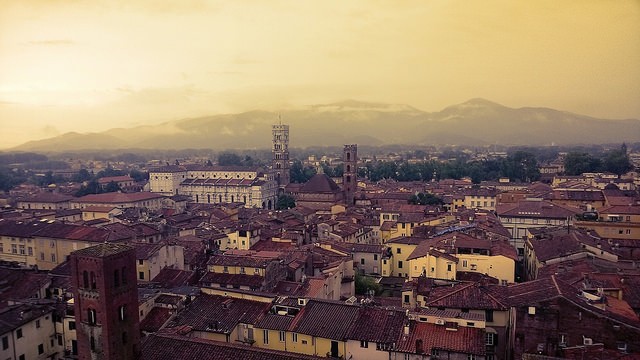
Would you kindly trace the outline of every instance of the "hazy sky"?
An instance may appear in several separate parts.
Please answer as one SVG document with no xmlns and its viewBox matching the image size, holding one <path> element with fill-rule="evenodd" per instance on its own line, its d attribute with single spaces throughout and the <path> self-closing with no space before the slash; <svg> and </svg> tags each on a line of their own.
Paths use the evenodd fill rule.
<svg viewBox="0 0 640 360">
<path fill-rule="evenodd" d="M 540 0 L 446 0 L 386 1 L 366 0 L 266 1 L 58 0 L 0 0 L 0 149 L 29 140 L 72 131 L 85 132 L 197 116 L 257 109 L 274 109 L 349 99 L 408 104 L 426 111 L 438 111 L 447 106 L 479 96 L 511 107 L 543 106 L 604 118 L 640 118 L 640 1 Z"/>
</svg>

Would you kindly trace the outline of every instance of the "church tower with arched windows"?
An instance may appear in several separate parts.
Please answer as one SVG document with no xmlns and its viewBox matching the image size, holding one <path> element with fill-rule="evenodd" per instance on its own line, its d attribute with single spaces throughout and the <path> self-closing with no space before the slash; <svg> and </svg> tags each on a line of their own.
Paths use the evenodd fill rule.
<svg viewBox="0 0 640 360">
<path fill-rule="evenodd" d="M 349 206 L 355 204 L 355 196 L 357 188 L 357 162 L 358 164 L 357 155 L 357 144 L 352 144 L 350 145 L 344 145 L 343 156 L 343 189 L 345 197 L 345 203 Z"/>
<path fill-rule="evenodd" d="M 83 360 L 139 359 L 140 340 L 136 270 L 136 255 L 135 248 L 124 244 L 103 243 L 94 246 L 72 252 L 69 259 L 71 269 L 77 340 L 77 358 Z"/>
<path fill-rule="evenodd" d="M 277 182 L 279 189 L 284 189 L 289 184 L 290 180 L 289 148 L 288 150 L 289 140 L 289 125 L 280 124 L 272 125 L 272 167 L 273 179 Z"/>
</svg>

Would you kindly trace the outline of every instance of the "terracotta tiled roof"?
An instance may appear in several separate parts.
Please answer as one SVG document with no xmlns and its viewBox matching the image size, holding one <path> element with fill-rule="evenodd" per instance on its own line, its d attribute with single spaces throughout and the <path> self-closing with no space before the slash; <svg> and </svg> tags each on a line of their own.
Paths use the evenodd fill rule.
<svg viewBox="0 0 640 360">
<path fill-rule="evenodd" d="M 31 196 L 27 198 L 19 200 L 22 202 L 27 202 L 48 203 L 53 203 L 68 202 L 75 197 L 58 193 L 46 192 L 42 192 L 44 193 L 39 193 Z"/>
<path fill-rule="evenodd" d="M 171 316 L 170 309 L 158 307 L 154 307 L 146 316 L 140 323 L 140 330 L 147 332 L 156 332 L 168 321 Z"/>
<path fill-rule="evenodd" d="M 164 360 L 168 359 L 177 360 L 289 360 L 318 360 L 322 358 L 300 354 L 295 354 L 279 351 L 271 350 L 228 343 L 217 342 L 193 338 L 188 338 L 177 335 L 163 335 L 152 335 L 142 344 L 141 355 L 141 360 Z"/>
<path fill-rule="evenodd" d="M 165 266 L 150 282 L 158 283 L 165 288 L 172 288 L 191 284 L 195 275 L 195 271 L 189 271 L 169 268 Z"/>
<path fill-rule="evenodd" d="M 451 286 L 439 286 L 433 288 L 425 300 L 426 306 L 451 308 L 460 309 L 464 308 L 469 309 L 492 310 L 490 309 L 503 310 L 507 309 L 508 305 L 504 298 L 508 292 L 506 287 L 493 285 L 485 286 L 475 283 L 461 283 Z"/>
<path fill-rule="evenodd" d="M 338 185 L 329 177 L 325 174 L 317 174 L 312 177 L 300 188 L 299 192 L 306 193 L 333 193 L 341 191 Z"/>
<path fill-rule="evenodd" d="M 254 324 L 265 314 L 269 311 L 272 304 L 234 298 L 229 298 L 221 296 L 202 294 L 195 299 L 186 310 L 181 312 L 177 318 L 173 321 L 172 326 L 179 326 L 186 325 L 190 326 L 193 330 L 220 333 L 231 333 L 239 323 Z"/>
<path fill-rule="evenodd" d="M 134 249 L 132 246 L 124 244 L 112 243 L 102 243 L 90 247 L 74 251 L 70 254 L 81 257 L 107 257 L 112 255 L 117 254 Z"/>
<path fill-rule="evenodd" d="M 118 192 L 109 192 L 111 193 L 93 194 L 89 194 L 75 200 L 73 202 L 82 203 L 108 203 L 115 204 L 137 202 L 161 198 L 163 198 L 166 196 L 158 194 L 147 192 L 124 193 Z"/>
<path fill-rule="evenodd" d="M 344 304 L 314 300 L 310 300 L 302 310 L 296 317 L 290 328 L 290 331 L 335 340 L 345 340 L 348 333 L 349 326 L 357 319 L 359 311 L 358 307 Z"/>
<path fill-rule="evenodd" d="M 210 286 L 217 283 L 221 287 L 227 287 L 228 285 L 235 286 L 247 286 L 253 289 L 258 289 L 262 286 L 264 281 L 264 277 L 257 275 L 238 274 L 218 273 L 208 272 L 200 279 L 200 283 L 203 286 Z"/>
<path fill-rule="evenodd" d="M 571 217 L 580 212 L 579 209 L 552 203 L 548 201 L 528 200 L 524 200 L 517 203 L 503 204 L 497 204 L 496 211 L 500 217 L 506 217 L 533 218 L 552 219 L 564 219 Z"/>
<path fill-rule="evenodd" d="M 267 314 L 258 321 L 255 326 L 261 329 L 280 330 L 284 331 L 288 330 L 295 317 L 285 315 Z"/>
<path fill-rule="evenodd" d="M 469 327 L 457 327 L 455 331 L 447 330 L 447 326 L 423 322 L 410 322 L 409 335 L 402 335 L 397 342 L 397 350 L 401 352 L 410 353 L 418 353 L 431 354 L 433 349 L 437 349 L 457 353 L 478 355 L 482 356 L 486 353 L 485 344 L 485 333 L 484 329 Z M 420 343 L 421 339 L 422 347 L 422 351 L 415 346 Z"/>
<path fill-rule="evenodd" d="M 403 331 L 403 326 L 405 319 L 405 312 L 401 310 L 387 310 L 383 308 L 363 307 L 360 311 L 357 320 L 351 324 L 347 336 L 349 339 L 370 341 L 378 343 L 391 344 L 395 342 Z"/>
<path fill-rule="evenodd" d="M 104 177 L 99 179 L 98 178 L 98 183 L 101 184 L 107 184 L 111 182 L 127 182 L 134 181 L 134 179 L 127 175 L 123 176 Z"/>
</svg>

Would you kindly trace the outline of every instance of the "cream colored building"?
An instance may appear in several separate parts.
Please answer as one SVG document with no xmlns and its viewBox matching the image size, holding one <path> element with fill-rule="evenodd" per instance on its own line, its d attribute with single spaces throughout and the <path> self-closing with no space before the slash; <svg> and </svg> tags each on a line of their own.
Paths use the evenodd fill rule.
<svg viewBox="0 0 640 360">
<path fill-rule="evenodd" d="M 62 338 L 58 337 L 53 319 L 53 308 L 46 306 L 40 306 L 25 304 L 12 305 L 5 309 L 0 316 L 2 323 L 3 333 L 0 333 L 0 341 L 2 345 L 0 348 L 0 359 L 31 360 L 49 359 L 55 354 L 59 354 L 63 352 Z"/>
<path fill-rule="evenodd" d="M 255 167 L 227 166 L 169 166 L 156 169 L 150 171 L 150 192 L 166 194 L 178 194 L 189 195 L 195 203 L 243 203 L 247 207 L 256 207 L 270 209 L 274 209 L 277 200 L 278 188 L 277 182 L 273 181 L 262 169 Z"/>
</svg>

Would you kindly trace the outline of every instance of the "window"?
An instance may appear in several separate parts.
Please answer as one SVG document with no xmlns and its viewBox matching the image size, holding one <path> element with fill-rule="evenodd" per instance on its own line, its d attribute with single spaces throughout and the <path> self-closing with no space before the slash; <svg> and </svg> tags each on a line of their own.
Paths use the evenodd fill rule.
<svg viewBox="0 0 640 360">
<path fill-rule="evenodd" d="M 230 272 L 229 271 L 228 266 L 224 266 L 223 268 L 223 272 L 226 273 Z"/>
<path fill-rule="evenodd" d="M 40 320 L 36 320 L 35 322 L 36 328 L 40 328 L 41 327 Z"/>
<path fill-rule="evenodd" d="M 487 322 L 492 322 L 494 321 L 493 316 L 493 310 L 485 310 L 485 317 Z"/>
<path fill-rule="evenodd" d="M 468 262 L 467 260 L 463 260 L 462 263 L 462 267 L 466 268 L 467 266 L 468 268 Z"/>
<path fill-rule="evenodd" d="M 54 263 L 56 262 L 56 258 L 55 254 L 51 254 L 51 262 L 55 262 Z"/>
<path fill-rule="evenodd" d="M 410 301 L 410 296 L 408 295 L 404 295 L 404 303 L 409 303 Z"/>
<path fill-rule="evenodd" d="M 115 271 L 114 269 L 114 285 L 115 287 L 119 287 L 120 285 L 120 281 L 119 272 L 117 268 Z"/>
<path fill-rule="evenodd" d="M 263 342 L 265 345 L 269 343 L 269 331 L 265 329 L 264 331 L 263 329 Z"/>
<path fill-rule="evenodd" d="M 33 256 L 33 247 L 28 247 L 28 254 L 29 256 Z M 2 252 L 2 250 L 0 247 L 0 252 Z"/>
<path fill-rule="evenodd" d="M 118 308 L 118 314 L 120 321 L 124 321 L 126 318 L 126 309 L 125 305 L 123 305 Z"/>
<path fill-rule="evenodd" d="M 20 328 L 16 330 L 16 337 L 19 339 L 23 337 L 23 333 L 21 328 Z"/>
<path fill-rule="evenodd" d="M 375 254 L 373 256 L 374 261 L 377 261 L 378 260 L 378 256 L 379 255 Z"/>
<path fill-rule="evenodd" d="M 93 271 L 91 272 L 90 273 L 91 289 L 94 290 L 97 288 L 97 284 L 96 277 L 95 273 Z"/>
<path fill-rule="evenodd" d="M 4 336 L 2 339 L 2 348 L 3 350 L 7 350 L 9 346 L 8 337 L 9 336 Z"/>
<path fill-rule="evenodd" d="M 453 265 L 449 264 L 447 266 L 447 271 L 452 271 L 452 266 Z"/>
<path fill-rule="evenodd" d="M 44 346 L 43 344 L 39 344 L 38 347 L 38 354 L 43 354 L 44 352 Z"/>
<path fill-rule="evenodd" d="M 83 287 L 85 288 L 89 288 L 89 275 L 87 270 L 83 271 Z"/>
<path fill-rule="evenodd" d="M 91 351 L 95 351 L 96 349 L 96 345 L 94 336 L 91 336 L 90 339 L 90 347 Z"/>
<path fill-rule="evenodd" d="M 286 332 L 284 331 L 280 331 L 279 334 L 279 341 L 281 342 L 285 342 L 286 338 Z"/>
<path fill-rule="evenodd" d="M 96 310 L 94 309 L 89 308 L 88 310 L 87 308 L 87 320 L 90 325 L 95 325 L 97 322 Z"/>
<path fill-rule="evenodd" d="M 439 356 L 440 354 L 439 349 L 432 348 L 431 355 L 435 356 Z"/>
<path fill-rule="evenodd" d="M 410 356 L 412 355 L 408 354 L 404 354 L 404 360 L 410 360 Z"/>
<path fill-rule="evenodd" d="M 365 260 L 366 259 L 362 258 L 360 260 L 361 265 L 364 265 L 365 264 Z"/>
<path fill-rule="evenodd" d="M 298 341 L 298 334 L 296 333 L 292 333 L 292 342 L 297 343 Z"/>
<path fill-rule="evenodd" d="M 25 255 L 26 251 L 25 249 L 25 245 L 19 245 L 19 249 L 20 255 Z"/>
<path fill-rule="evenodd" d="M 11 245 L 12 249 L 11 251 L 13 254 L 17 254 L 17 244 L 13 244 Z"/>
<path fill-rule="evenodd" d="M 404 262 L 400 261 L 398 263 L 398 268 L 403 268 L 403 263 Z"/>
<path fill-rule="evenodd" d="M 68 327 L 70 331 L 76 329 L 76 325 L 75 321 L 70 321 Z"/>
<path fill-rule="evenodd" d="M 139 259 L 138 262 L 139 265 L 143 265 L 144 264 L 144 260 L 143 259 Z"/>
<path fill-rule="evenodd" d="M 140 280 L 144 280 L 144 272 L 140 271 L 139 274 L 139 278 Z"/>
<path fill-rule="evenodd" d="M 364 340 L 361 340 L 360 343 L 360 347 L 363 348 L 368 348 L 368 341 Z"/>
<path fill-rule="evenodd" d="M 495 334 L 493 333 L 486 333 L 485 336 L 485 344 L 488 346 L 493 346 L 494 344 L 494 338 Z"/>
<path fill-rule="evenodd" d="M 25 355 L 23 354 L 21 354 L 18 359 L 21 360 L 25 360 Z"/>
<path fill-rule="evenodd" d="M 396 250 L 397 254 L 401 254 L 401 248 L 397 248 Z"/>
<path fill-rule="evenodd" d="M 470 354 L 467 355 L 467 360 L 477 360 L 477 359 L 476 355 Z"/>
<path fill-rule="evenodd" d="M 246 268 L 242 267 L 240 269 L 240 274 L 245 274 L 245 269 Z"/>
</svg>

